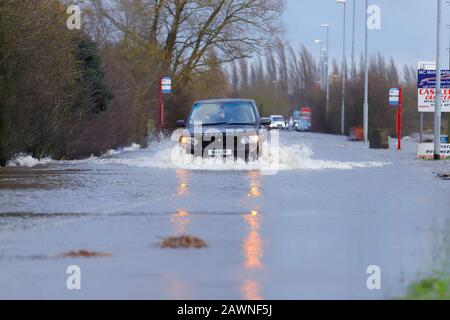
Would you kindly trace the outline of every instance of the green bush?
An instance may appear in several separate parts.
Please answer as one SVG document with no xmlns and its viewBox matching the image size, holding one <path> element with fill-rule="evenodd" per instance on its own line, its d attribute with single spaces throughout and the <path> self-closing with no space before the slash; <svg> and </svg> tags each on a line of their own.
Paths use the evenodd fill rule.
<svg viewBox="0 0 450 320">
<path fill-rule="evenodd" d="M 436 277 L 428 278 L 414 284 L 409 287 L 406 298 L 409 300 L 450 300 L 450 277 L 447 275 L 442 275 Z"/>
</svg>

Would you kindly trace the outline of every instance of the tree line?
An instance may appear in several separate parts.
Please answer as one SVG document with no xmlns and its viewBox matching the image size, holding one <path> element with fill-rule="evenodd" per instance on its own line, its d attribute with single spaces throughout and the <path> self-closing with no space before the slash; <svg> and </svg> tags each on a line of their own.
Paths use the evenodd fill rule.
<svg viewBox="0 0 450 320">
<path fill-rule="evenodd" d="M 79 148 L 83 124 L 105 110 L 113 95 L 104 84 L 104 74 L 101 68 L 100 57 L 96 46 L 87 35 L 79 32 L 69 32 L 65 27 L 65 8 L 61 3 L 49 0 L 35 1 L 26 0 L 21 1 L 1 0 L 0 5 L 0 164 L 4 165 L 7 159 L 19 152 L 31 153 L 38 158 L 51 154 L 56 157 L 72 156 Z"/>
</svg>

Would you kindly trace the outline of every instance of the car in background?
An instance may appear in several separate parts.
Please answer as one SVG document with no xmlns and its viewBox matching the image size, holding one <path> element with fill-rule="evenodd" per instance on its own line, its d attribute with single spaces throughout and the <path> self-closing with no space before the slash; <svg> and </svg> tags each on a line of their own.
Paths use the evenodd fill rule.
<svg viewBox="0 0 450 320">
<path fill-rule="evenodd" d="M 273 129 L 278 129 L 282 130 L 286 129 L 286 122 L 283 116 L 281 115 L 271 115 L 270 117 L 272 124 L 271 122 L 270 128 Z"/>
<path fill-rule="evenodd" d="M 216 100 L 205 100 L 195 102 L 188 117 L 188 121 L 180 120 L 176 122 L 177 128 L 185 128 L 184 132 L 179 141 L 180 146 L 188 153 L 197 157 L 208 158 L 224 158 L 245 159 L 246 162 L 259 159 L 262 149 L 260 151 L 261 141 L 264 137 L 262 129 L 271 125 L 271 118 L 261 118 L 257 107 L 255 101 L 243 99 L 220 99 Z"/>
<path fill-rule="evenodd" d="M 312 127 L 312 109 L 309 107 L 302 107 L 300 110 L 300 119 L 299 124 L 297 128 L 301 131 L 310 131 Z"/>
<path fill-rule="evenodd" d="M 298 110 L 293 110 L 291 115 L 293 126 L 292 130 L 299 131 L 310 131 L 312 127 L 312 109 L 309 107 L 303 107 Z"/>
<path fill-rule="evenodd" d="M 299 129 L 301 119 L 300 116 L 300 111 L 298 110 L 293 110 L 291 116 L 292 121 L 290 121 L 291 127 L 290 125 L 290 129 L 296 131 L 300 131 L 300 127 Z"/>
</svg>

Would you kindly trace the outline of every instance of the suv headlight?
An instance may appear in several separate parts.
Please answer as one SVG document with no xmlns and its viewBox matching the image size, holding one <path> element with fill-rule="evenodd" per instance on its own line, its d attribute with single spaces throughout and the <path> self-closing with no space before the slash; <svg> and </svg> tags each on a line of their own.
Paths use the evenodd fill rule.
<svg viewBox="0 0 450 320">
<path fill-rule="evenodd" d="M 251 136 L 245 136 L 241 138 L 241 143 L 244 144 L 257 144 L 259 141 L 259 136 L 257 135 L 253 135 Z"/>
<path fill-rule="evenodd" d="M 182 136 L 180 139 L 180 144 L 184 146 L 189 145 L 196 145 L 198 144 L 198 140 L 192 137 Z"/>
</svg>

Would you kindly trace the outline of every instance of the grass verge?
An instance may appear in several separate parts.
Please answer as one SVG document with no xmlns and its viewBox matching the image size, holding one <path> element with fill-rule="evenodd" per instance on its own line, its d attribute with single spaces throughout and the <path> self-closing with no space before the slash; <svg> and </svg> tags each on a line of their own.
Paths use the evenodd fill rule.
<svg viewBox="0 0 450 320">
<path fill-rule="evenodd" d="M 450 300 L 450 276 L 447 274 L 437 274 L 436 276 L 422 280 L 422 281 L 412 284 L 408 289 L 406 299 L 411 300 Z"/>
</svg>

